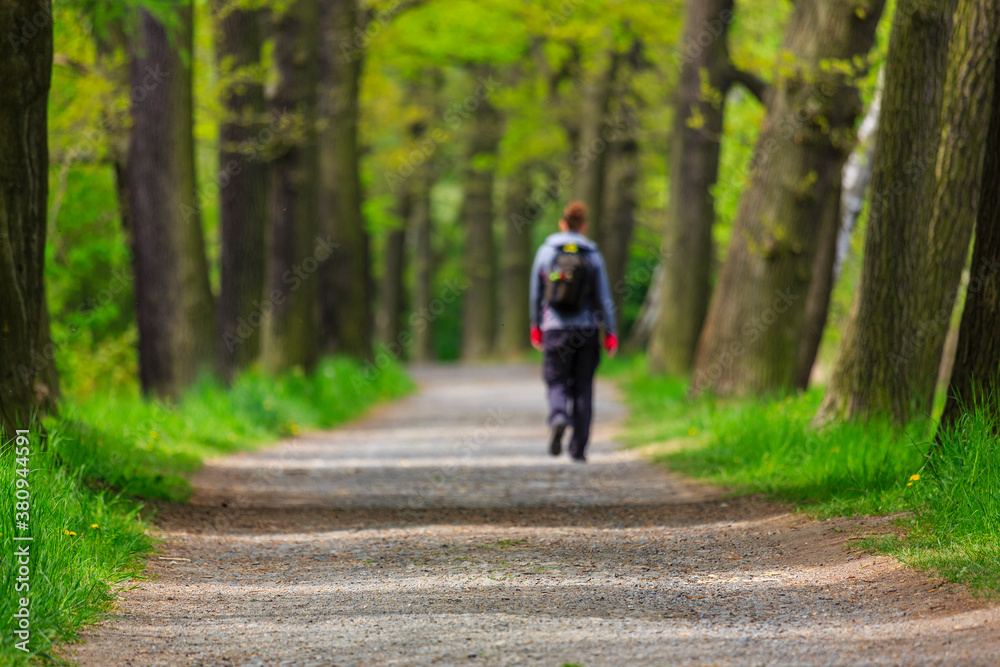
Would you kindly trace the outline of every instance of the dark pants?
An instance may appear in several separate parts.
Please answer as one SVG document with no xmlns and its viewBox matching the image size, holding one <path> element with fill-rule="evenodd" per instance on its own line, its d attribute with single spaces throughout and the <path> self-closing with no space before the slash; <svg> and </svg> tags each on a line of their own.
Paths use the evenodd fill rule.
<svg viewBox="0 0 1000 667">
<path fill-rule="evenodd" d="M 548 399 L 550 410 L 548 422 L 550 427 L 559 419 L 572 426 L 573 432 L 569 447 L 570 456 L 582 457 L 589 439 L 592 416 L 593 378 L 600 359 L 600 350 L 597 331 L 593 329 L 567 329 L 548 331 L 544 334 L 544 353 L 543 376 L 548 388 Z"/>
</svg>

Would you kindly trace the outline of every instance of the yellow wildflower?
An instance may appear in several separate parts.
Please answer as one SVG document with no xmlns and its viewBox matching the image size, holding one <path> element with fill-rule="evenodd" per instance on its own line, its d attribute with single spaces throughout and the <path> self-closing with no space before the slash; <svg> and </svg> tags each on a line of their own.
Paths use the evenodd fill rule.
<svg viewBox="0 0 1000 667">
<path fill-rule="evenodd" d="M 695 436 L 697 433 L 697 429 L 693 427 L 691 427 L 688 431 L 689 436 Z"/>
<path fill-rule="evenodd" d="M 96 523 L 92 524 L 91 523 L 91 528 L 93 528 L 95 529 L 99 527 L 100 526 Z"/>
<path fill-rule="evenodd" d="M 911 482 L 914 482 L 920 480 L 920 475 L 918 474 L 914 474 L 909 478 Z"/>
<path fill-rule="evenodd" d="M 152 432 L 151 430 L 150 436 L 153 440 L 154 439 L 158 438 L 158 434 L 157 431 L 153 430 Z"/>
</svg>

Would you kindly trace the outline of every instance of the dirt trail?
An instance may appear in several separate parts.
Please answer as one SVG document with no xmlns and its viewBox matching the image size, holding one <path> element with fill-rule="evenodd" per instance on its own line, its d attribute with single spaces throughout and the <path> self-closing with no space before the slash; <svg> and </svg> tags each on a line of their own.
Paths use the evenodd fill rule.
<svg viewBox="0 0 1000 667">
<path fill-rule="evenodd" d="M 536 368 L 419 368 L 420 393 L 335 432 L 309 434 L 265 451 L 212 461 L 195 480 L 197 492 L 190 505 L 161 507 L 159 523 L 167 542 L 148 570 L 154 577 L 125 594 L 117 614 L 76 649 L 81 665 L 204 665 L 208 666 L 317 665 L 672 665 L 676 664 L 937 665 L 1000 663 L 1000 610 L 885 558 L 851 552 L 849 536 L 879 527 L 878 522 L 809 522 L 779 506 L 750 499 L 727 499 L 718 492 L 683 481 L 622 451 L 610 440 L 623 410 L 606 384 L 598 388 L 597 427 L 587 466 L 545 455 L 543 393 Z"/>
</svg>

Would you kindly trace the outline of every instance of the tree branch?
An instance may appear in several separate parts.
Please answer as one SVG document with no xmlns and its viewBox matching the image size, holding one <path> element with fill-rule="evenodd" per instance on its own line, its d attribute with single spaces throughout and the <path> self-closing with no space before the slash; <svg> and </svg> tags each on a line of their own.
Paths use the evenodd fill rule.
<svg viewBox="0 0 1000 667">
<path fill-rule="evenodd" d="M 61 66 L 70 68 L 74 70 L 79 74 L 88 75 L 91 73 L 90 67 L 84 63 L 73 59 L 62 53 L 55 53 L 53 56 L 53 64 L 56 66 Z"/>
<path fill-rule="evenodd" d="M 772 86 L 767 81 L 752 73 L 732 66 L 728 75 L 728 84 L 727 88 L 737 83 L 742 85 L 764 105 L 768 103 L 772 90 Z"/>
</svg>

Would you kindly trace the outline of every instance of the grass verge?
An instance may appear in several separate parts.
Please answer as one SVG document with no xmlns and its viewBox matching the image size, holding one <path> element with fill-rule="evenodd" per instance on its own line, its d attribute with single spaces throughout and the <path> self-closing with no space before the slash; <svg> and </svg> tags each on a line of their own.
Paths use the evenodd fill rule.
<svg viewBox="0 0 1000 667">
<path fill-rule="evenodd" d="M 324 359 L 310 376 L 296 370 L 277 378 L 253 370 L 239 376 L 228 389 L 215 380 L 206 378 L 191 389 L 177 406 L 145 400 L 135 392 L 115 396 L 101 395 L 68 406 L 64 418 L 49 425 L 50 430 L 60 434 L 58 452 L 72 468 L 81 470 L 84 477 L 138 496 L 183 501 L 191 491 L 185 475 L 197 469 L 205 457 L 253 448 L 281 437 L 296 435 L 307 429 L 329 428 L 359 415 L 376 402 L 405 395 L 414 387 L 400 366 L 391 365 L 367 379 L 359 363 L 345 358 Z"/>
<path fill-rule="evenodd" d="M 1000 405 L 968 415 L 955 431 L 942 434 L 931 466 L 927 465 L 935 424 L 914 425 L 902 430 L 887 423 L 837 423 L 818 430 L 810 425 L 823 394 L 816 390 L 783 399 L 722 400 L 709 397 L 686 399 L 686 381 L 648 375 L 644 358 L 638 357 L 609 363 L 603 374 L 619 382 L 631 411 L 624 438 L 628 446 L 642 446 L 653 459 L 687 475 L 732 488 L 736 493 L 757 493 L 788 503 L 817 517 L 905 513 L 898 519 L 903 535 L 864 542 L 862 546 L 894 555 L 914 567 L 931 570 L 984 594 L 1000 594 L 1000 459 L 997 455 Z"/>
<path fill-rule="evenodd" d="M 115 589 L 140 573 L 154 544 L 140 515 L 140 497 L 181 500 L 191 492 L 186 476 L 198 468 L 205 457 L 255 447 L 307 429 L 328 428 L 358 416 L 376 402 L 405 395 L 415 386 L 396 364 L 368 376 L 356 361 L 327 358 L 311 376 L 296 371 L 275 379 L 254 371 L 242 375 L 228 389 L 210 378 L 199 383 L 176 406 L 142 399 L 136 391 L 66 403 L 62 417 L 46 421 L 47 447 L 43 453 L 35 428 L 31 439 L 26 488 L 30 495 L 28 531 L 17 530 L 18 494 L 18 448 L 8 446 L 0 455 L 0 509 L 5 520 L 0 528 L 3 559 L 0 571 L 3 596 L 0 600 L 0 664 L 23 665 L 35 658 L 53 656 L 53 646 L 75 640 L 82 627 L 98 621 L 114 599 Z M 16 648 L 20 597 L 29 598 L 30 654 Z M 14 553 L 29 543 L 27 590 L 16 590 L 25 577 Z M 32 536 L 31 543 L 14 538 Z"/>
</svg>

